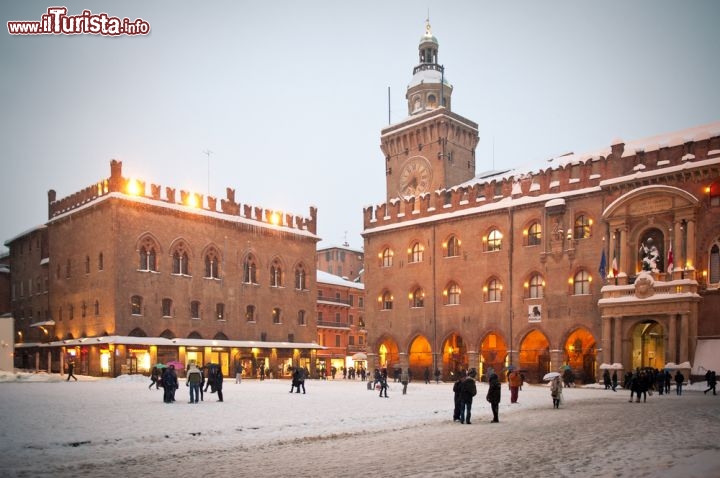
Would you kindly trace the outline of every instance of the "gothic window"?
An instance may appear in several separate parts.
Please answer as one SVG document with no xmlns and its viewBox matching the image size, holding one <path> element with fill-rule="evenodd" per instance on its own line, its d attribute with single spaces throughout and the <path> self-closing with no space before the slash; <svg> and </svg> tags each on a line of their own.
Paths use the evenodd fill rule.
<svg viewBox="0 0 720 478">
<path fill-rule="evenodd" d="M 205 278 L 219 279 L 219 254 L 215 248 L 210 248 L 205 255 Z"/>
<path fill-rule="evenodd" d="M 295 290 L 307 290 L 307 282 L 306 273 L 303 265 L 301 264 L 296 267 L 295 272 Z"/>
<path fill-rule="evenodd" d="M 223 303 L 217 303 L 216 306 L 216 320 L 222 321 L 226 320 L 225 315 L 225 308 Z"/>
<path fill-rule="evenodd" d="M 528 298 L 535 298 L 539 299 L 544 297 L 544 292 L 545 282 L 540 274 L 535 273 L 531 277 L 527 285 L 528 289 Z"/>
<path fill-rule="evenodd" d="M 133 295 L 131 298 L 131 314 L 134 315 L 142 315 L 142 309 L 143 299 L 141 296 L 137 295 Z M 71 310 L 71 315 L 72 313 L 72 308 Z"/>
<path fill-rule="evenodd" d="M 248 305 L 246 306 L 246 310 L 245 317 L 247 322 L 255 322 L 255 306 L 253 305 Z"/>
<path fill-rule="evenodd" d="M 141 241 L 139 252 L 139 265 L 138 269 L 142 271 L 157 271 L 157 248 L 154 242 L 151 238 L 147 237 Z"/>
<path fill-rule="evenodd" d="M 447 250 L 446 257 L 456 257 L 460 255 L 460 246 L 461 242 L 456 236 L 452 235 L 447 241 L 446 246 Z"/>
<path fill-rule="evenodd" d="M 252 254 L 248 254 L 243 264 L 243 282 L 247 284 L 257 284 L 257 266 L 255 258 Z"/>
<path fill-rule="evenodd" d="M 486 240 L 486 252 L 500 251 L 502 246 L 502 239 L 503 237 L 501 232 L 497 229 L 492 229 L 488 234 Z"/>
<path fill-rule="evenodd" d="M 281 309 L 277 307 L 276 307 L 272 309 L 272 320 L 273 324 L 280 324 L 281 322 Z"/>
<path fill-rule="evenodd" d="M 408 250 L 408 262 L 412 263 L 423 262 L 423 253 L 424 249 L 419 242 L 414 242 Z"/>
<path fill-rule="evenodd" d="M 190 308 L 191 319 L 200 319 L 200 302 L 198 301 L 191 301 Z"/>
<path fill-rule="evenodd" d="M 424 300 L 425 294 L 422 288 L 418 287 L 411 292 L 409 296 L 410 300 L 410 307 L 415 308 L 420 308 L 424 307 Z"/>
<path fill-rule="evenodd" d="M 502 291 L 503 287 L 499 280 L 495 278 L 491 278 L 486 284 L 484 288 L 485 297 L 487 302 L 500 302 L 502 297 Z"/>
<path fill-rule="evenodd" d="M 590 294 L 590 290 L 591 278 L 589 274 L 586 270 L 581 270 L 574 276 L 573 281 L 573 291 L 574 295 L 586 295 Z"/>
<path fill-rule="evenodd" d="M 444 289 L 443 294 L 445 301 L 445 305 L 460 305 L 460 297 L 461 291 L 459 286 L 456 283 L 452 282 Z"/>
<path fill-rule="evenodd" d="M 275 259 L 271 265 L 270 270 L 270 287 L 282 287 L 282 269 L 279 260 Z"/>
<path fill-rule="evenodd" d="M 392 266 L 393 259 L 393 255 L 394 255 L 391 249 L 389 248 L 385 248 L 380 254 L 381 263 L 381 267 L 387 268 Z"/>
<path fill-rule="evenodd" d="M 165 317 L 171 317 L 172 315 L 172 299 L 168 298 L 163 298 L 162 301 L 162 316 Z"/>
<path fill-rule="evenodd" d="M 380 302 L 382 310 L 391 310 L 393 307 L 393 299 L 394 299 L 390 291 L 385 291 L 381 296 L 380 298 Z"/>
<path fill-rule="evenodd" d="M 530 246 L 540 245 L 542 236 L 541 231 L 542 231 L 541 226 L 539 222 L 533 222 L 527 230 L 527 245 Z"/>
<path fill-rule="evenodd" d="M 174 246 L 172 254 L 173 260 L 173 274 L 180 275 L 189 275 L 189 260 L 188 247 L 184 242 L 180 242 Z"/>
<path fill-rule="evenodd" d="M 576 216 L 574 224 L 573 235 L 574 239 L 582 239 L 589 238 L 591 233 L 592 220 L 583 214 Z"/>
</svg>

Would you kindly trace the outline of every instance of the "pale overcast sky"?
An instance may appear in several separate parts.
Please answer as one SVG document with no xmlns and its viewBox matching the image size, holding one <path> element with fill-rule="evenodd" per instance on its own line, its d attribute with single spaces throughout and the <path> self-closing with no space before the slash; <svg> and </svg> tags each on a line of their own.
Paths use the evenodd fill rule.
<svg viewBox="0 0 720 478">
<path fill-rule="evenodd" d="M 235 188 L 238 201 L 307 216 L 311 205 L 317 206 L 320 247 L 341 244 L 346 238 L 352 247 L 361 248 L 362 208 L 385 200 L 384 158 L 379 148 L 381 129 L 388 124 L 387 87 L 391 87 L 392 122 L 398 122 L 408 115 L 404 94 L 418 60 L 417 48 L 429 9 L 433 34 L 439 39 L 439 59 L 454 90 L 452 110 L 478 123 L 481 141 L 477 149 L 477 171 L 536 163 L 565 152 L 590 152 L 609 146 L 613 138 L 638 139 L 720 120 L 720 30 L 720 1 L 617 0 L 609 1 L 364 1 L 107 2 L 86 0 L 59 2 L 1 2 L 0 7 L 0 161 L 0 243 L 47 221 L 47 191 L 54 188 L 62 198 L 109 176 L 112 157 L 123 161 L 123 174 L 165 186 L 207 193 L 222 198 L 226 187 Z M 39 20 L 48 7 L 60 4 L 76 15 L 84 10 L 150 22 L 151 35 L 113 38 L 94 35 L 9 36 L 6 21 Z M 204 150 L 211 150 L 209 172 Z"/>
</svg>

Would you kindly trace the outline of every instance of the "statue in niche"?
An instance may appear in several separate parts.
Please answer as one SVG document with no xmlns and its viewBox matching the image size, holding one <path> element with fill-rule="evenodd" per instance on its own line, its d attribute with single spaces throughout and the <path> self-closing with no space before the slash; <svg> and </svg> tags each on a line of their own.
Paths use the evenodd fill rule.
<svg viewBox="0 0 720 478">
<path fill-rule="evenodd" d="M 658 248 L 656 247 L 652 238 L 648 238 L 647 241 L 641 243 L 639 251 L 643 271 L 659 272 L 661 269 L 661 257 Z"/>
</svg>

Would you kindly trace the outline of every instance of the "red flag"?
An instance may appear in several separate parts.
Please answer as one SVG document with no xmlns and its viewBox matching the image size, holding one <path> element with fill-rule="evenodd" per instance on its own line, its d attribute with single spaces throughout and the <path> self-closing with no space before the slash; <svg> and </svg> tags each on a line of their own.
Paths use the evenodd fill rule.
<svg viewBox="0 0 720 478">
<path fill-rule="evenodd" d="M 672 243 L 670 243 L 669 251 L 668 252 L 667 267 L 667 271 L 668 273 L 672 273 L 674 268 L 673 260 Z"/>
</svg>

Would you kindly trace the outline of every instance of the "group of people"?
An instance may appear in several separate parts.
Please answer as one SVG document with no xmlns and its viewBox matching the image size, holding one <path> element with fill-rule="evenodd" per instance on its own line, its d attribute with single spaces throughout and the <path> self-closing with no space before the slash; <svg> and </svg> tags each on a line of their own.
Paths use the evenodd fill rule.
<svg viewBox="0 0 720 478">
<path fill-rule="evenodd" d="M 219 402 L 224 402 L 222 393 L 224 377 L 221 368 L 216 364 L 208 364 L 203 367 L 198 367 L 195 362 L 190 362 L 186 370 L 186 385 L 189 389 L 189 404 L 198 403 L 198 401 L 203 401 L 204 393 L 210 389 L 210 393 L 217 393 Z M 174 365 L 164 366 L 157 365 L 152 369 L 151 376 L 151 384 L 147 387 L 151 390 L 154 385 L 156 389 L 163 388 L 163 403 L 172 403 L 176 401 L 175 394 L 179 386 L 179 382 L 176 369 Z"/>
<path fill-rule="evenodd" d="M 309 374 L 309 372 L 306 368 L 302 367 L 295 367 L 292 373 L 292 377 L 291 388 L 289 393 L 293 393 L 296 388 L 296 393 L 300 393 L 300 389 L 302 388 L 302 393 L 305 394 L 306 393 L 305 384 L 305 380 Z"/>
<path fill-rule="evenodd" d="M 475 368 L 468 371 L 461 371 L 457 373 L 457 379 L 453 385 L 454 399 L 454 407 L 453 420 L 465 424 L 472 424 L 471 420 L 473 399 L 477 394 L 476 378 L 477 374 Z M 489 377 L 489 384 L 486 399 L 490 404 L 493 416 L 491 423 L 499 423 L 499 405 L 501 398 L 501 388 L 498 375 L 493 373 Z"/>
<path fill-rule="evenodd" d="M 661 371 L 656 369 L 636 369 L 634 373 L 628 370 L 624 378 L 624 388 L 629 389 L 631 391 L 629 402 L 633 402 L 634 396 L 636 404 L 641 401 L 646 402 L 648 394 L 651 395 L 654 390 L 660 395 L 669 395 L 673 380 L 676 386 L 676 395 L 681 396 L 685 378 L 684 374 L 678 369 L 674 375 L 668 370 Z"/>
<path fill-rule="evenodd" d="M 613 389 L 611 390 L 615 392 L 617 391 L 618 381 L 617 370 L 613 370 L 612 378 L 609 372 L 606 368 L 603 372 L 603 379 L 605 390 Z"/>
</svg>

